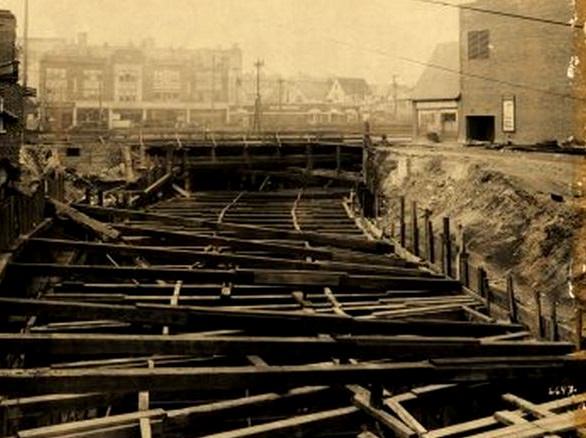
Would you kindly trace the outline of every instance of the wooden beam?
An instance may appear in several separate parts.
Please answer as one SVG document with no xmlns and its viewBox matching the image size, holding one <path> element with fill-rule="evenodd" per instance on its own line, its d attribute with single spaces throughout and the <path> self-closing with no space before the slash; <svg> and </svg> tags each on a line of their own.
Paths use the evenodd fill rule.
<svg viewBox="0 0 586 438">
<path fill-rule="evenodd" d="M 75 207 L 88 214 L 109 218 L 114 217 L 129 219 L 150 220 L 177 225 L 196 226 L 205 227 L 214 231 L 231 232 L 241 236 L 263 239 L 274 239 L 300 241 L 307 241 L 311 244 L 320 246 L 328 246 L 381 254 L 393 252 L 393 245 L 385 241 L 371 241 L 345 235 L 323 234 L 318 232 L 306 231 L 302 232 L 266 227 L 225 222 L 219 223 L 213 220 L 189 218 L 158 213 L 90 206 L 77 203 Z"/>
<path fill-rule="evenodd" d="M 300 312 L 277 312 L 253 310 L 232 310 L 190 306 L 146 305 L 131 306 L 68 301 L 38 300 L 0 297 L 0 314 L 17 315 L 28 315 L 43 314 L 55 317 L 68 317 L 78 319 L 98 319 L 117 320 L 142 324 L 168 325 L 175 327 L 202 327 L 208 330 L 215 328 L 228 329 L 247 329 L 254 332 L 270 324 L 272 330 L 293 331 L 298 334 L 313 331 L 323 333 L 386 334 L 407 334 L 429 336 L 485 336 L 521 330 L 522 326 L 503 323 L 494 323 L 490 324 L 465 322 L 424 320 L 418 321 L 359 320 L 335 315 L 311 314 Z"/>
<path fill-rule="evenodd" d="M 257 438 L 264 437 L 271 438 L 277 435 L 296 436 L 302 436 L 311 435 L 328 426 L 338 429 L 344 429 L 347 425 L 349 419 L 354 420 L 360 412 L 358 408 L 351 406 L 292 417 L 286 419 L 253 426 L 205 436 L 204 438 Z"/>
<path fill-rule="evenodd" d="M 90 217 L 86 214 L 73 207 L 54 199 L 49 199 L 49 201 L 55 208 L 58 215 L 64 216 L 101 237 L 107 240 L 117 240 L 121 234 L 110 226 Z"/>
<path fill-rule="evenodd" d="M 296 356 L 301 355 L 306 358 L 319 357 L 360 357 L 365 356 L 394 358 L 471 357 L 498 356 L 544 356 L 571 353 L 573 344 L 567 343 L 483 343 L 473 338 L 454 338 L 403 336 L 341 336 L 333 338 L 304 337 L 218 336 L 199 336 L 187 334 L 172 335 L 94 334 L 46 334 L 36 333 L 8 334 L 0 333 L 0 343 L 5 353 L 22 353 L 31 352 L 53 356 L 66 355 L 146 355 L 151 354 L 203 356 L 224 355 Z"/>
<path fill-rule="evenodd" d="M 43 368 L 21 369 L 0 369 L 0 386 L 6 394 L 16 393 L 20 394 L 59 393 L 102 391 L 114 392 L 163 391 L 168 392 L 189 390 L 193 391 L 282 388 L 313 385 L 356 384 L 381 384 L 390 385 L 393 381 L 398 385 L 436 383 L 449 383 L 522 382 L 541 381 L 561 375 L 578 382 L 586 370 L 586 361 L 561 360 L 556 356 L 548 358 L 523 359 L 497 358 L 489 360 L 475 358 L 463 360 L 459 365 L 457 360 L 425 362 L 397 362 L 386 364 L 335 365 L 329 366 L 321 365 L 216 367 L 135 369 L 103 369 L 99 368 L 55 370 Z"/>
<path fill-rule="evenodd" d="M 162 420 L 165 416 L 165 411 L 161 409 L 155 409 L 125 414 L 110 416 L 87 420 L 70 422 L 26 430 L 22 430 L 18 432 L 18 438 L 59 438 L 75 434 L 83 433 L 88 435 L 94 432 L 107 428 L 126 425 L 135 423 L 138 427 L 138 421 L 143 418 L 155 419 Z"/>
</svg>

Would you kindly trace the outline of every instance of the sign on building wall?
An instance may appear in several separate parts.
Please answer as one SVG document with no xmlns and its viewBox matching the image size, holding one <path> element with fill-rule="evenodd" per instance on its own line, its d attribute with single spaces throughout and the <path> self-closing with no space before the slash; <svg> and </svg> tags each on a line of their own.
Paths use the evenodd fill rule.
<svg viewBox="0 0 586 438">
<path fill-rule="evenodd" d="M 511 133 L 516 131 L 516 106 L 515 97 L 504 97 L 502 103 L 502 126 L 503 132 Z"/>
</svg>

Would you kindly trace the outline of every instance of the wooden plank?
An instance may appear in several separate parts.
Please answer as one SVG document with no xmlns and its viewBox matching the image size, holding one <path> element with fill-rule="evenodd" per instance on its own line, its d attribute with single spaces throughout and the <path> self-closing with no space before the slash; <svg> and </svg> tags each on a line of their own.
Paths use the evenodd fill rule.
<svg viewBox="0 0 586 438">
<path fill-rule="evenodd" d="M 71 422 L 19 431 L 18 438 L 61 438 L 69 434 L 85 432 L 83 433 L 89 433 L 104 428 L 122 425 L 138 421 L 142 418 L 165 418 L 165 411 L 160 409 L 151 410 L 105 417 L 88 420 Z"/>
<path fill-rule="evenodd" d="M 312 431 L 322 430 L 328 425 L 344 429 L 345 420 L 350 419 L 354 419 L 360 411 L 358 408 L 352 406 L 292 417 L 282 420 L 271 422 L 240 429 L 205 436 L 205 438 L 228 438 L 261 437 L 273 437 L 277 434 L 285 434 L 289 436 L 303 436 Z"/>
<path fill-rule="evenodd" d="M 536 438 L 546 436 L 551 436 L 551 434 L 563 433 L 576 430 L 582 427 L 586 426 L 586 411 L 582 410 L 577 410 L 561 414 L 545 417 L 529 423 L 517 424 L 504 428 L 471 436 L 475 438 L 506 438 L 510 437 L 521 438 Z"/>
<path fill-rule="evenodd" d="M 386 406 L 400 419 L 419 436 L 426 433 L 427 429 L 418 421 L 401 405 L 399 401 L 395 400 L 391 397 L 392 398 L 387 398 L 384 402 L 385 406 Z"/>
<path fill-rule="evenodd" d="M 158 228 L 134 225 L 130 226 L 119 224 L 114 224 L 113 227 L 122 232 L 125 236 L 138 235 L 144 235 L 159 239 L 164 239 L 172 244 L 176 242 L 183 246 L 188 245 L 196 245 L 205 246 L 209 245 L 226 247 L 238 250 L 247 250 L 271 253 L 290 256 L 292 255 L 309 256 L 323 260 L 330 260 L 334 257 L 330 250 L 318 249 L 313 248 L 309 249 L 302 246 L 289 245 L 282 243 L 265 242 L 256 240 L 250 240 L 219 236 L 214 236 L 190 232 L 165 230 Z"/>
<path fill-rule="evenodd" d="M 521 416 L 512 412 L 508 411 L 498 411 L 494 414 L 494 418 L 501 423 L 507 425 L 522 424 L 530 422 Z"/>
<path fill-rule="evenodd" d="M 383 289 L 455 291 L 460 285 L 456 281 L 432 277 L 412 277 L 401 275 L 381 274 L 348 273 L 341 271 L 331 271 L 323 270 L 247 268 L 237 269 L 182 269 L 175 267 L 141 267 L 93 265 L 66 265 L 51 263 L 10 263 L 7 269 L 16 275 L 47 276 L 67 277 L 77 275 L 122 279 L 181 280 L 188 283 L 218 283 L 222 284 L 228 282 L 253 285 L 276 285 L 330 287 L 344 286 L 361 290 L 379 290 Z"/>
<path fill-rule="evenodd" d="M 201 269 L 197 270 L 179 269 L 158 269 L 150 267 L 137 267 L 119 266 L 121 267 L 98 265 L 65 265 L 49 263 L 11 263 L 8 268 L 8 271 L 20 275 L 25 274 L 31 276 L 55 276 L 59 277 L 77 275 L 92 276 L 106 278 L 140 279 L 165 280 L 180 280 L 197 283 L 204 282 L 212 282 L 221 283 L 227 281 L 235 281 L 239 278 L 242 282 L 246 282 L 246 273 L 238 274 L 233 270 L 225 270 Z"/>
<path fill-rule="evenodd" d="M 333 393 L 327 386 L 295 388 L 283 393 L 264 393 L 236 399 L 221 401 L 168 411 L 166 430 L 173 431 L 189 430 L 202 422 L 220 421 L 233 416 L 240 416 L 253 415 L 266 409 L 292 405 L 296 406 L 308 403 L 315 399 L 325 397 Z"/>
<path fill-rule="evenodd" d="M 552 412 L 520 397 L 513 394 L 505 394 L 501 397 L 506 401 L 513 404 L 524 411 L 529 413 L 539 418 L 541 418 L 549 416 L 554 415 Z"/>
<path fill-rule="evenodd" d="M 5 393 L 34 394 L 50 392 L 57 393 L 86 392 L 95 391 L 130 392 L 146 390 L 152 391 L 163 390 L 167 392 L 191 390 L 196 391 L 250 389 L 260 390 L 269 388 L 341 384 L 389 384 L 394 381 L 398 385 L 412 384 L 469 382 L 498 382 L 503 384 L 508 381 L 519 382 L 550 378 L 563 374 L 569 378 L 579 379 L 586 370 L 585 362 L 560 361 L 559 357 L 537 360 L 524 360 L 494 359 L 483 365 L 476 359 L 459 366 L 454 366 L 424 362 L 396 362 L 387 364 L 270 366 L 262 367 L 247 366 L 233 367 L 164 368 L 146 369 L 76 369 L 54 370 L 42 368 L 22 369 L 0 369 L 0 385 Z"/>
<path fill-rule="evenodd" d="M 101 222 L 74 208 L 68 205 L 54 199 L 49 199 L 49 202 L 55 207 L 57 214 L 64 216 L 85 228 L 102 237 L 108 240 L 117 240 L 121 234 L 110 226 Z"/>
<path fill-rule="evenodd" d="M 383 410 L 373 407 L 369 400 L 370 396 L 369 391 L 363 391 L 361 387 L 357 387 L 353 385 L 346 386 L 354 393 L 353 403 L 362 410 L 393 433 L 395 437 L 405 438 L 409 438 L 417 436 L 417 433 L 404 424 L 398 419 Z"/>
<path fill-rule="evenodd" d="M 467 422 L 449 426 L 431 431 L 423 436 L 426 438 L 443 438 L 453 436 L 460 436 L 465 433 L 470 436 L 472 431 L 483 429 L 498 427 L 498 420 L 493 417 L 495 416 L 490 416 L 474 420 Z M 573 406 L 577 406 L 585 402 L 586 402 L 586 393 L 582 393 L 576 395 L 544 403 L 539 406 L 547 410 L 553 411 L 556 410 L 567 409 Z M 523 414 L 521 410 L 511 412 L 517 416 Z"/>
<path fill-rule="evenodd" d="M 248 311 L 219 309 L 191 306 L 141 305 L 134 306 L 88 303 L 84 302 L 37 300 L 0 297 L 0 314 L 19 315 L 49 314 L 55 317 L 72 317 L 76 319 L 98 319 L 117 320 L 136 323 L 155 324 L 183 327 L 204 327 L 208 330 L 215 328 L 228 329 L 241 329 L 246 328 L 252 331 L 258 331 L 261 325 L 265 327 L 268 323 L 273 330 L 293 330 L 297 333 L 306 333 L 310 331 L 333 333 L 350 333 L 407 334 L 429 336 L 484 336 L 500 333 L 521 330 L 522 326 L 495 323 L 491 324 L 450 321 L 432 321 L 428 320 L 414 321 L 360 320 L 334 315 L 310 314 L 299 312 L 277 312 L 253 310 Z"/>
<path fill-rule="evenodd" d="M 374 253 L 383 254 L 393 252 L 393 247 L 390 243 L 382 241 L 371 241 L 360 238 L 350 237 L 346 235 L 323 234 L 309 231 L 301 232 L 297 231 L 281 230 L 273 228 L 224 222 L 220 223 L 212 220 L 187 218 L 159 213 L 143 212 L 131 210 L 115 209 L 76 204 L 76 208 L 89 214 L 105 217 L 117 217 L 129 219 L 154 220 L 163 223 L 170 223 L 174 225 L 201 226 L 217 231 L 229 231 L 241 236 L 252 237 L 263 239 L 274 239 L 300 241 L 307 241 L 312 244 L 357 250 Z"/>
<path fill-rule="evenodd" d="M 17 353 L 33 352 L 52 356 L 121 354 L 144 355 L 153 354 L 206 356 L 235 354 L 240 355 L 254 354 L 263 355 L 301 354 L 308 358 L 319 356 L 348 357 L 359 356 L 384 356 L 390 358 L 414 358 L 462 356 L 504 356 L 508 355 L 525 356 L 542 356 L 568 353 L 572 351 L 572 343 L 483 343 L 473 338 L 452 338 L 409 336 L 343 336 L 324 338 L 317 337 L 239 336 L 207 336 L 188 334 L 168 335 L 116 334 L 69 334 L 55 333 L 49 334 L 33 333 L 11 334 L 0 333 L 0 341 L 4 352 Z"/>
</svg>

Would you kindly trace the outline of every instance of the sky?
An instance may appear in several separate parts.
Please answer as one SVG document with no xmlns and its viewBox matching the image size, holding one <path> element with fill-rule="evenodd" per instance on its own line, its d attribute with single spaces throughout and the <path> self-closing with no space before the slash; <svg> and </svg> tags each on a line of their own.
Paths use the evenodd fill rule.
<svg viewBox="0 0 586 438">
<path fill-rule="evenodd" d="M 29 0 L 29 37 L 64 37 L 72 40 L 78 32 L 87 32 L 90 44 L 125 44 L 129 42 L 139 44 L 142 39 L 152 37 L 161 47 L 230 47 L 235 43 L 243 50 L 245 71 L 252 70 L 254 61 L 259 58 L 265 61 L 264 73 L 288 76 L 302 73 L 317 76 L 344 76 L 363 77 L 371 82 L 390 83 L 395 73 L 401 83 L 414 84 L 421 72 L 422 67 L 397 59 L 403 56 L 426 62 L 437 43 L 458 40 L 458 13 L 456 9 L 422 3 L 412 0 Z M 19 36 L 23 31 L 24 0 L 0 0 L 0 9 L 8 9 L 17 15 Z"/>
</svg>

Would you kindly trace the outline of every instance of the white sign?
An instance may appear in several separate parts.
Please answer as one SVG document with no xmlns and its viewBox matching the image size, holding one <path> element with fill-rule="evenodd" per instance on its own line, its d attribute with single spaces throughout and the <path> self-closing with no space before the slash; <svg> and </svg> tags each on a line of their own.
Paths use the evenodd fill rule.
<svg viewBox="0 0 586 438">
<path fill-rule="evenodd" d="M 502 104 L 502 126 L 503 132 L 516 132 L 516 117 L 515 98 L 504 98 Z"/>
</svg>

